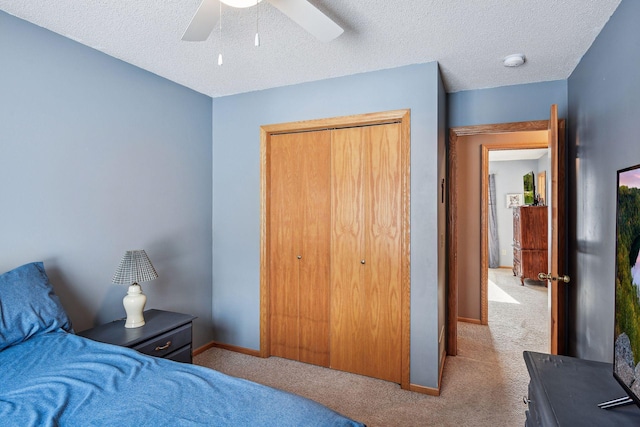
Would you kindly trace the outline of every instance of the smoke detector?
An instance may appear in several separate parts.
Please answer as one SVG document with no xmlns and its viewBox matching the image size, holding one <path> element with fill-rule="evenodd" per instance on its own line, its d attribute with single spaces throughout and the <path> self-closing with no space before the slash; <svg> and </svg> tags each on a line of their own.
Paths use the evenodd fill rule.
<svg viewBox="0 0 640 427">
<path fill-rule="evenodd" d="M 524 54 L 513 54 L 504 58 L 503 61 L 504 66 L 509 67 L 517 67 L 525 63 L 525 58 Z"/>
</svg>

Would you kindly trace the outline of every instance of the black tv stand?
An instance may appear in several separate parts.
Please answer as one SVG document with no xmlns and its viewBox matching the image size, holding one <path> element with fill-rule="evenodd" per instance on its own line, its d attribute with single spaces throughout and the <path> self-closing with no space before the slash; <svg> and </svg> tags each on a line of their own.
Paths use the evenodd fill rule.
<svg viewBox="0 0 640 427">
<path fill-rule="evenodd" d="M 621 406 L 630 405 L 628 404 L 633 404 L 634 402 L 631 398 L 627 396 L 624 396 L 619 398 L 603 402 L 598 404 L 598 407 L 602 409 L 609 409 Z"/>
<path fill-rule="evenodd" d="M 530 352 L 524 352 L 523 356 L 530 376 L 530 380 L 527 399 L 528 407 L 526 411 L 526 426 L 640 426 L 640 408 L 636 405 L 617 406 L 615 410 L 600 410 L 599 403 L 609 400 L 613 396 L 619 396 L 625 392 L 614 378 L 612 364 L 585 360 L 569 357 Z"/>
</svg>

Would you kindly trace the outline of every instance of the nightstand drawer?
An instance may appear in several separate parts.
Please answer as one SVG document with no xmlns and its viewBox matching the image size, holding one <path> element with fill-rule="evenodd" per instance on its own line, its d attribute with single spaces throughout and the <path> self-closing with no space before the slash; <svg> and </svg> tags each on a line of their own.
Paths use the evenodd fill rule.
<svg viewBox="0 0 640 427">
<path fill-rule="evenodd" d="M 171 360 L 184 363 L 192 363 L 192 350 L 191 346 L 187 346 L 170 354 L 169 354 L 164 358 Z"/>
<path fill-rule="evenodd" d="M 177 350 L 186 345 L 190 346 L 192 337 L 191 324 L 190 323 L 179 328 L 144 342 L 132 348 L 138 351 L 145 354 L 157 357 L 162 357 Z"/>
</svg>

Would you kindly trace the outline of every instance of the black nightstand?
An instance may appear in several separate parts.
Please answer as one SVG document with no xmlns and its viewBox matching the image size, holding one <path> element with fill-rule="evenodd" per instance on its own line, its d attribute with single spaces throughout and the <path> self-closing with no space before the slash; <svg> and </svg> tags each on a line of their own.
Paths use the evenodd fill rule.
<svg viewBox="0 0 640 427">
<path fill-rule="evenodd" d="M 627 395 L 614 378 L 612 364 L 561 356 L 525 351 L 523 355 L 530 377 L 528 395 L 524 400 L 527 405 L 525 427 L 546 426 L 640 426 L 640 408 L 633 404 L 609 409 L 600 409 L 597 404 Z"/>
<path fill-rule="evenodd" d="M 153 309 L 144 312 L 145 325 L 137 328 L 124 328 L 125 319 L 118 320 L 77 333 L 77 335 L 101 342 L 117 345 L 134 349 L 144 354 L 186 363 L 192 363 L 192 321 L 196 318 L 190 315 Z"/>
</svg>

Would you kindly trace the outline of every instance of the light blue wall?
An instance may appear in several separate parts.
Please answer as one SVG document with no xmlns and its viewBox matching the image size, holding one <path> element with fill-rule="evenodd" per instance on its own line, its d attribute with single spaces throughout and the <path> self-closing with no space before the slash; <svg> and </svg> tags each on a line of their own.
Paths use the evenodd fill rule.
<svg viewBox="0 0 640 427">
<path fill-rule="evenodd" d="M 454 127 L 487 124 L 542 120 L 548 120 L 549 118 L 551 104 L 558 104 L 558 118 L 567 118 L 567 80 L 554 81 L 501 87 L 457 92 L 448 94 L 448 127 Z"/>
<path fill-rule="evenodd" d="M 435 62 L 314 82 L 214 99 L 213 104 L 214 149 L 213 211 L 214 235 L 213 262 L 213 315 L 216 341 L 252 349 L 259 349 L 260 193 L 260 147 L 259 130 L 261 125 L 410 108 L 411 116 L 411 383 L 436 388 L 438 380 L 438 284 L 433 280 L 438 270 L 438 171 L 439 101 L 444 102 L 444 96 L 439 96 L 438 68 Z"/>
<path fill-rule="evenodd" d="M 637 71 L 640 66 L 640 51 L 638 47 L 640 28 L 637 23 L 640 12 L 640 2 L 633 0 L 623 0 L 568 80 L 568 89 L 570 110 L 569 121 L 569 177 L 570 271 L 572 278 L 570 286 L 570 330 L 569 343 L 571 352 L 578 357 L 611 362 L 613 353 L 615 254 L 615 218 L 617 170 L 640 163 L 639 121 L 640 113 L 640 82 Z"/>
<path fill-rule="evenodd" d="M 500 257 L 499 265 L 502 267 L 513 267 L 513 210 L 506 205 L 506 195 L 512 193 L 518 193 L 523 194 L 523 176 L 532 171 L 537 175 L 538 171 L 538 160 L 518 160 L 516 161 L 494 161 L 489 163 L 489 168 L 490 174 L 495 174 L 496 196 L 496 217 L 498 229 L 498 237 L 500 252 Z"/>
<path fill-rule="evenodd" d="M 147 307 L 175 310 L 197 315 L 194 336 L 195 346 L 211 341 L 211 156 L 211 99 L 0 11 L 0 199 L 0 273 L 28 262 L 42 260 L 63 303 L 78 331 L 125 315 L 121 302 L 127 288 L 110 283 L 124 250 L 142 248 L 146 250 L 159 274 L 159 279 L 143 285 L 148 301 Z"/>
<path fill-rule="evenodd" d="M 550 169 L 550 159 L 548 154 L 546 154 L 541 157 L 538 160 L 537 168 L 539 173 L 545 171 L 543 172 L 548 172 Z M 546 174 L 547 181 L 551 181 L 550 180 L 550 173 Z M 547 182 L 546 191 L 548 196 L 549 183 Z M 536 191 L 538 191 L 539 187 L 536 187 Z M 536 180 L 536 184 L 537 186 L 537 182 Z"/>
</svg>

